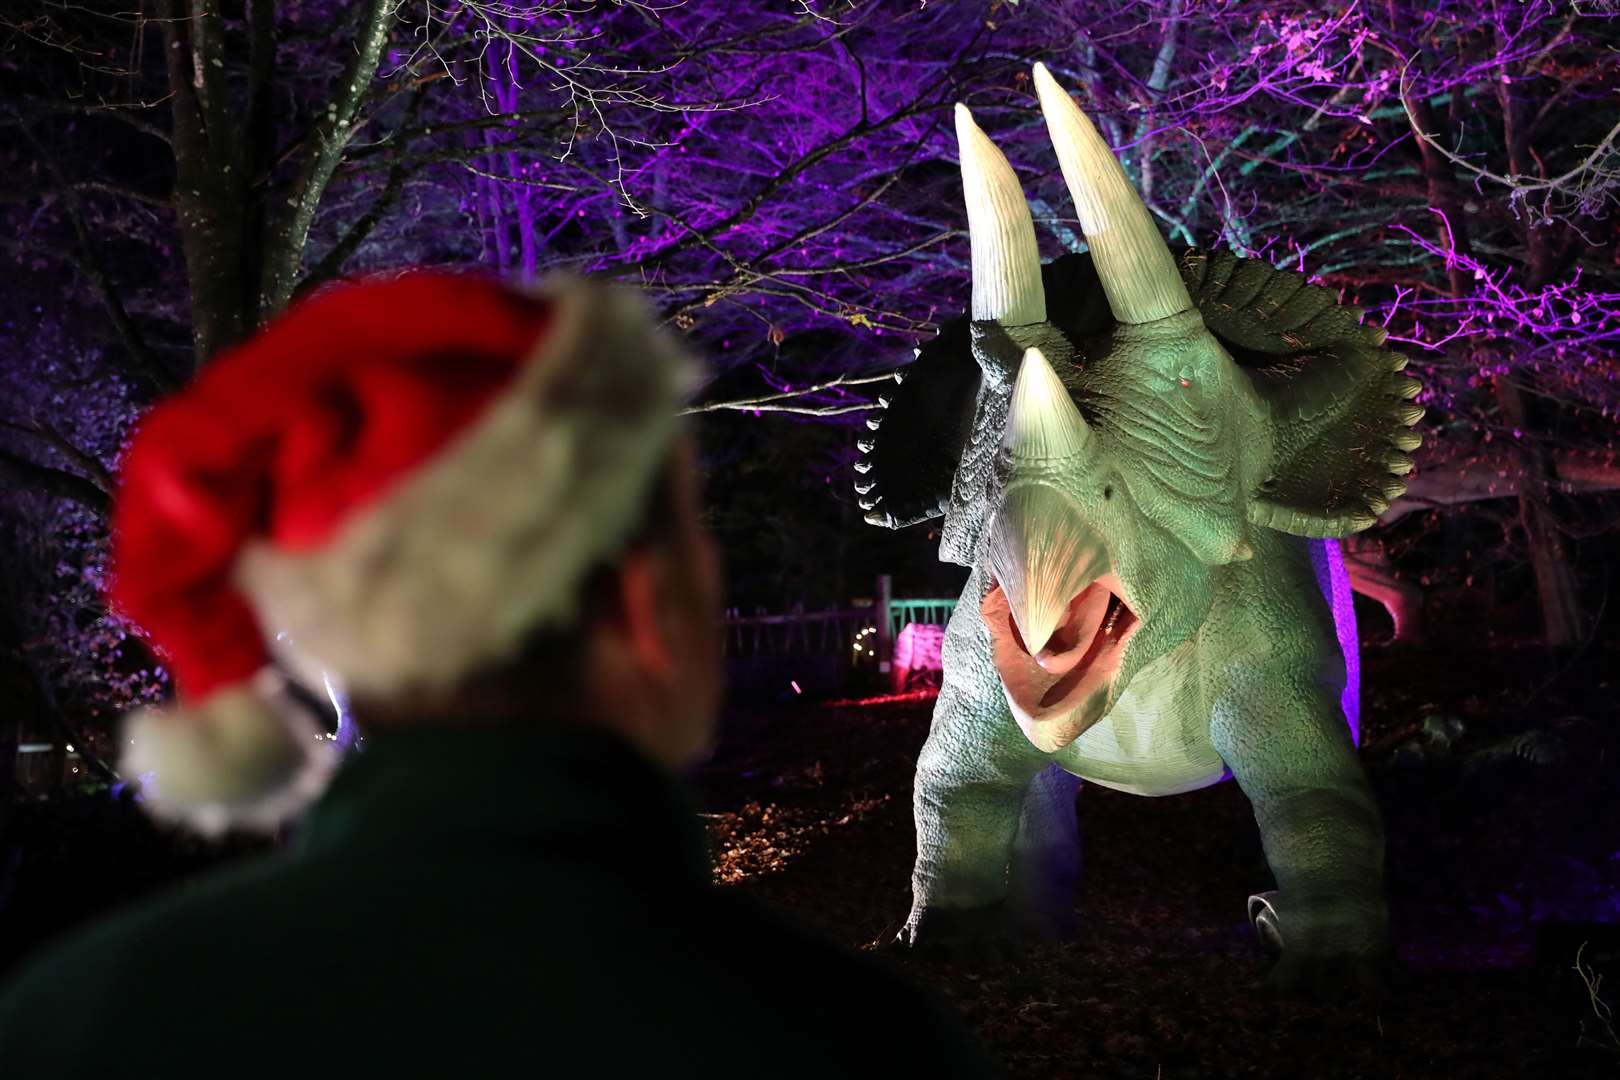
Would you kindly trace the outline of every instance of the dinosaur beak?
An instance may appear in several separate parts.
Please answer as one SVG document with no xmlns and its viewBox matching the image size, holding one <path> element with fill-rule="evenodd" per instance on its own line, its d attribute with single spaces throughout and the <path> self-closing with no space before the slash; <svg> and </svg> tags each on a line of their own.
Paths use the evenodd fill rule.
<svg viewBox="0 0 1620 1080">
<path fill-rule="evenodd" d="M 1151 216 L 1117 159 L 1089 119 L 1062 89 L 1042 63 L 1034 65 L 1034 81 L 1053 145 L 1112 313 L 1120 323 L 1143 324 L 1188 310 L 1193 306 L 1178 269 Z"/>
<path fill-rule="evenodd" d="M 1030 212 L 1018 181 L 1007 159 L 977 125 L 968 109 L 960 103 L 955 106 L 955 120 L 970 239 L 972 276 L 972 318 L 1016 325 L 1039 323 L 1047 318 L 1039 257 Z"/>
<path fill-rule="evenodd" d="M 1024 355 L 1013 392 L 1002 450 L 1012 466 L 1003 502 L 992 525 L 988 552 L 990 566 L 1008 601 L 1012 618 L 1030 655 L 1037 656 L 1048 643 L 1077 595 L 1110 570 L 1108 554 L 1099 537 L 1084 525 L 1067 495 L 1051 485 L 1019 477 L 1049 472 L 1062 461 L 1087 453 L 1092 435 L 1067 389 L 1039 349 L 1029 348 Z"/>
<path fill-rule="evenodd" d="M 992 658 L 1014 719 L 1034 747 L 1050 754 L 1068 745 L 1104 716 L 1125 649 L 1141 622 L 1123 596 L 1124 590 L 1101 536 L 1082 519 L 1072 498 L 1045 478 L 1075 469 L 1074 458 L 1091 452 L 1093 436 L 1063 382 L 1038 348 L 1024 353 L 1013 393 L 1003 451 L 1009 470 L 1002 502 L 991 526 L 986 556 L 995 581 L 982 601 L 980 611 L 990 638 Z"/>
</svg>

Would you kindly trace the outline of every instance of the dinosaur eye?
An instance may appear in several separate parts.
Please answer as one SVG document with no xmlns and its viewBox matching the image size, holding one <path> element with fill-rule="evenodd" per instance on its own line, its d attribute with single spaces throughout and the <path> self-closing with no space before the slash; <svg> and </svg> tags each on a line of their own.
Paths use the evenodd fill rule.
<svg viewBox="0 0 1620 1080">
<path fill-rule="evenodd" d="M 1103 496 L 1106 501 L 1112 498 L 1112 489 L 1111 485 L 1105 485 L 1103 492 Z"/>
</svg>

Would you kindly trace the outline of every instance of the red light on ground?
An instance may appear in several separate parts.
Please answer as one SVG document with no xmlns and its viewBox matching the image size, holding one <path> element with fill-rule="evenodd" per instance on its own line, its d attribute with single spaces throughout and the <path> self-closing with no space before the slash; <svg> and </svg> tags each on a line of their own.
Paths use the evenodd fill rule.
<svg viewBox="0 0 1620 1080">
<path fill-rule="evenodd" d="M 915 703 L 931 700 L 937 697 L 939 693 L 938 688 L 926 688 L 920 690 L 856 699 L 840 699 L 821 703 L 824 707 L 839 708 L 863 707 L 888 704 Z"/>
</svg>

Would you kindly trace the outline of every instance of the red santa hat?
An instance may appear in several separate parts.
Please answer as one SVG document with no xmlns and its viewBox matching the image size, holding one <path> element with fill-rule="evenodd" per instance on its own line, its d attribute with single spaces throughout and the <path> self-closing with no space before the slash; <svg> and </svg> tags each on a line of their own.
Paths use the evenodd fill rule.
<svg viewBox="0 0 1620 1080">
<path fill-rule="evenodd" d="M 470 674 L 513 656 L 524 637 L 539 626 L 569 624 L 583 575 L 622 546 L 670 449 L 695 369 L 629 293 L 566 278 L 525 294 L 473 276 L 420 272 L 337 287 L 304 300 L 254 339 L 210 363 L 190 387 L 151 410 L 125 455 L 113 524 L 111 598 L 166 654 L 181 703 L 134 713 L 125 721 L 121 769 L 143 777 L 148 809 L 211 833 L 235 824 L 269 828 L 319 795 L 334 764 L 333 747 L 287 693 L 280 669 L 315 688 L 328 673 L 359 698 L 441 701 Z"/>
</svg>

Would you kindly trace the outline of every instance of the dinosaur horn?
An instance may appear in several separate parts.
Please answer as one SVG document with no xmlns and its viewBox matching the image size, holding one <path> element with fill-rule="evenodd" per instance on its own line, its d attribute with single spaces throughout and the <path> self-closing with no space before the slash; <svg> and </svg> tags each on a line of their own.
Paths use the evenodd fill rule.
<svg viewBox="0 0 1620 1080">
<path fill-rule="evenodd" d="M 1041 63 L 1034 64 L 1034 79 L 1048 129 L 1114 318 L 1123 323 L 1142 324 L 1185 311 L 1194 307 L 1175 263 L 1152 218 L 1110 148 L 1087 117 Z"/>
<path fill-rule="evenodd" d="M 955 120 L 970 238 L 972 275 L 972 318 L 1018 325 L 1045 322 L 1046 310 L 1039 258 L 1031 216 L 1021 187 L 1007 159 L 975 123 L 969 110 L 959 102 L 955 108 Z"/>
<path fill-rule="evenodd" d="M 1091 433 L 1067 389 L 1040 349 L 1032 347 L 1025 350 L 1019 369 L 1010 404 L 1003 445 L 1014 462 L 1052 461 L 1081 453 L 1088 447 Z"/>
<path fill-rule="evenodd" d="M 1005 592 L 1014 621 L 1031 655 L 1038 654 L 1050 639 L 1076 597 L 1110 568 L 1107 553 L 1099 538 L 1080 521 L 1068 496 L 1045 482 L 1020 482 L 1019 466 L 1071 456 L 1087 449 L 1091 432 L 1056 373 L 1039 349 L 1029 348 L 1024 355 L 1013 394 L 1004 446 L 1013 466 L 1007 490 L 991 527 L 988 548 L 989 566 Z"/>
</svg>

